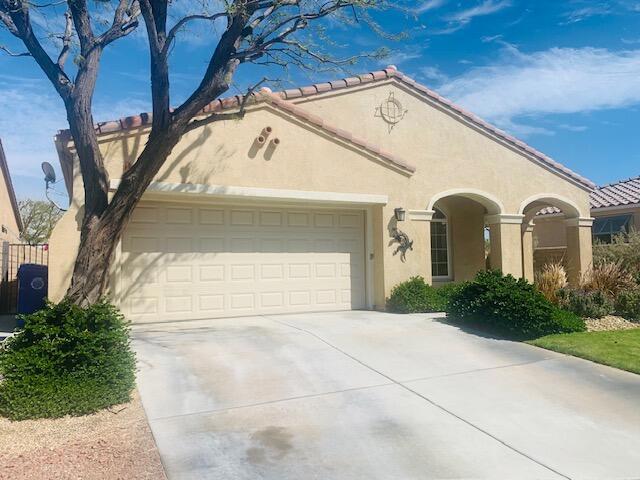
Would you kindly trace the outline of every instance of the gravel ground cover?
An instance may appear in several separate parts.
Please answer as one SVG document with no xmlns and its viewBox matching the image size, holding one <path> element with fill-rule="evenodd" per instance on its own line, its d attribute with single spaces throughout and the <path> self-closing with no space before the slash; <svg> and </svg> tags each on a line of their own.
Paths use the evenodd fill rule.
<svg viewBox="0 0 640 480">
<path fill-rule="evenodd" d="M 0 417 L 0 480 L 15 480 L 32 479 L 45 480 L 51 479 L 60 480 L 134 480 L 143 479 L 166 480 L 163 467 L 137 391 L 135 391 L 131 403 L 83 417 L 71 417 L 13 422 Z"/>
<path fill-rule="evenodd" d="M 591 332 L 598 331 L 627 330 L 628 329 L 640 328 L 640 323 L 635 323 L 618 316 L 609 315 L 599 319 L 584 319 L 587 326 L 587 330 Z"/>
</svg>

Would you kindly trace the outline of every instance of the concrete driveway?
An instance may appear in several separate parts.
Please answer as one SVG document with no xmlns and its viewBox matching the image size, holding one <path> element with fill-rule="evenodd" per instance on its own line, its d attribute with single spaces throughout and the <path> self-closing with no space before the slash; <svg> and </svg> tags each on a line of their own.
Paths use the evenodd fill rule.
<svg viewBox="0 0 640 480">
<path fill-rule="evenodd" d="M 134 344 L 139 356 L 139 390 L 169 479 L 296 479 L 392 479 L 640 479 L 640 376 L 513 342 L 486 338 L 461 331 L 432 315 L 396 315 L 373 312 L 330 313 L 269 316 L 138 326 L 134 328 Z"/>
</svg>

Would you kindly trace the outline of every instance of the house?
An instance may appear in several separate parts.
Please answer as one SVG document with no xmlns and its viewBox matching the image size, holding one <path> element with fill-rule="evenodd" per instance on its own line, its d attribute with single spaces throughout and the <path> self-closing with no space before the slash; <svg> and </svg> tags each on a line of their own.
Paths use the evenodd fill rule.
<svg viewBox="0 0 640 480">
<path fill-rule="evenodd" d="M 22 229 L 22 222 L 6 159 L 1 140 L 0 142 L 0 243 L 7 242 L 14 243 L 19 242 L 20 236 Z"/>
<path fill-rule="evenodd" d="M 594 184 L 529 146 L 474 116 L 390 66 L 381 71 L 274 93 L 264 88 L 247 106 L 245 118 L 208 124 L 185 135 L 157 176 L 132 216 L 114 260 L 110 294 L 126 316 L 137 323 L 274 313 L 353 309 L 382 309 L 393 285 L 419 274 L 431 283 L 467 280 L 485 266 L 485 234 L 490 237 L 492 266 L 517 276 L 533 277 L 533 217 L 542 207 L 555 206 L 563 212 L 570 276 L 575 280 L 592 261 L 589 194 Z M 68 286 L 79 239 L 83 186 L 69 133 L 61 131 L 56 140 L 71 204 L 50 238 L 50 297 L 59 300 Z M 113 189 L 143 147 L 149 131 L 149 113 L 96 125 Z M 239 109 L 240 97 L 215 101 L 202 112 L 203 117 L 215 111 Z"/>
<path fill-rule="evenodd" d="M 599 187 L 590 194 L 591 215 L 594 219 L 592 233 L 594 242 L 605 243 L 611 243 L 613 238 L 617 234 L 640 230 L 640 176 Z M 551 207 L 541 210 L 535 220 L 536 227 L 535 248 L 535 264 L 539 267 L 551 261 L 558 261 L 566 258 L 567 240 L 563 230 L 557 228 L 561 213 L 558 209 Z"/>
</svg>

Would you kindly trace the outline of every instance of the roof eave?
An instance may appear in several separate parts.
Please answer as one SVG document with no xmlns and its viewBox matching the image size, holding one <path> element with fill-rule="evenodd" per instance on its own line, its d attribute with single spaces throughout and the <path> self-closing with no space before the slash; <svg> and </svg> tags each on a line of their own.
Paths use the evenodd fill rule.
<svg viewBox="0 0 640 480">
<path fill-rule="evenodd" d="M 6 160 L 6 158 L 1 139 L 0 142 L 0 167 L 2 170 L 5 180 L 7 184 L 7 188 L 10 200 L 18 228 L 19 232 L 22 233 L 24 229 L 24 225 L 20 213 L 18 203 L 16 197 L 15 192 Z"/>
</svg>

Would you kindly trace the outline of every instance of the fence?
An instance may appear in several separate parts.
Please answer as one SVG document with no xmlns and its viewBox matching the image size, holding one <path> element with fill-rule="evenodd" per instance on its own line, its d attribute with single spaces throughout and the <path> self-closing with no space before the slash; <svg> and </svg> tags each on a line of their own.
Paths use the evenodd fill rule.
<svg viewBox="0 0 640 480">
<path fill-rule="evenodd" d="M 0 313 L 9 314 L 16 313 L 17 308 L 18 290 L 17 274 L 20 266 L 24 264 L 38 264 L 48 266 L 49 257 L 48 244 L 37 245 L 19 244 L 13 244 L 6 242 L 2 242 L 2 248 L 0 252 Z"/>
</svg>

